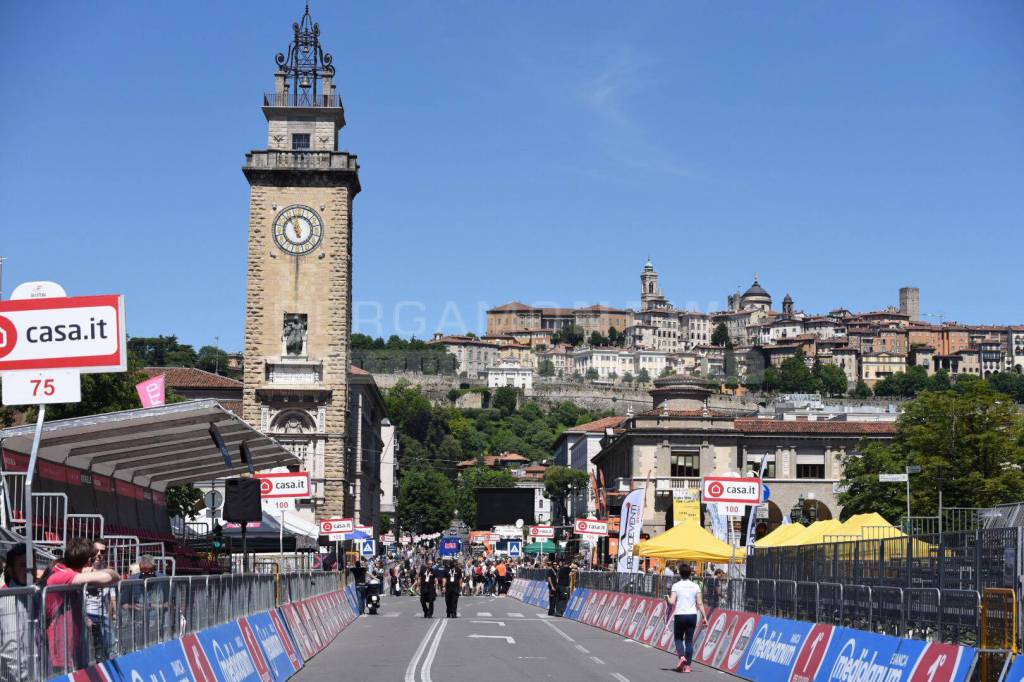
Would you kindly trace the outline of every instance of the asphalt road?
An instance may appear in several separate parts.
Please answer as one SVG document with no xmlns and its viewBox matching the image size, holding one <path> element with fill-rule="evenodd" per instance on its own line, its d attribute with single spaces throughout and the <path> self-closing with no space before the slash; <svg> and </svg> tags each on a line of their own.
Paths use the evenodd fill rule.
<svg viewBox="0 0 1024 682">
<path fill-rule="evenodd" d="M 379 615 L 359 617 L 329 647 L 311 660 L 295 679 L 305 682 L 320 680 L 366 682 L 521 682 L 527 680 L 556 680 L 560 682 L 638 682 L 661 679 L 684 679 L 690 682 L 727 681 L 735 677 L 696 665 L 692 674 L 684 675 L 674 673 L 675 657 L 664 652 L 564 618 L 549 618 L 547 612 L 506 597 L 462 597 L 459 619 L 443 619 L 444 601 L 437 599 L 434 619 L 423 619 L 417 597 L 386 597 Z"/>
</svg>

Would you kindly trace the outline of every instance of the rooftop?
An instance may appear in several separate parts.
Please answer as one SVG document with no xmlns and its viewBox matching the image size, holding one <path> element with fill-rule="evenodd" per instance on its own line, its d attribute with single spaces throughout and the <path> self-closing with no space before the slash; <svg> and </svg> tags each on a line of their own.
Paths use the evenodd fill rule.
<svg viewBox="0 0 1024 682">
<path fill-rule="evenodd" d="M 166 386 L 172 389 L 178 388 L 187 389 L 232 389 L 241 390 L 243 386 L 242 382 L 231 378 L 196 368 L 188 367 L 146 367 L 141 370 L 150 378 L 164 374 Z"/>
</svg>

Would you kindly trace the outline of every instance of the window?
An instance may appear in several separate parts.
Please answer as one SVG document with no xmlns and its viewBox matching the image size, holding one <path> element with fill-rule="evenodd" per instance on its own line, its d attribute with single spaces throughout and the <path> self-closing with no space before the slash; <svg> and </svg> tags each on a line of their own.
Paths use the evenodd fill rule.
<svg viewBox="0 0 1024 682">
<path fill-rule="evenodd" d="M 674 477 L 700 477 L 700 454 L 695 452 L 693 453 L 672 453 L 671 474 Z"/>
<path fill-rule="evenodd" d="M 310 149 L 310 134 L 292 134 L 292 150 L 306 150 Z"/>
<path fill-rule="evenodd" d="M 825 478 L 825 464 L 802 464 L 798 463 L 796 469 L 797 479 L 821 479 Z"/>
<path fill-rule="evenodd" d="M 776 478 L 776 463 L 773 455 L 771 455 L 765 467 L 763 478 L 768 479 Z M 760 458 L 748 458 L 748 464 L 752 472 L 759 473 L 761 464 Z"/>
</svg>

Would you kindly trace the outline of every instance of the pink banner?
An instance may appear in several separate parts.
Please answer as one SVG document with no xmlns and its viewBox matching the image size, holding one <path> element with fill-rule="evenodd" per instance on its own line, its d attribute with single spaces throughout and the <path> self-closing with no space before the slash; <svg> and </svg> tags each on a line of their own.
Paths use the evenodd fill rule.
<svg viewBox="0 0 1024 682">
<path fill-rule="evenodd" d="M 161 374 L 147 380 L 143 381 L 136 385 L 136 389 L 144 408 L 159 406 L 165 405 L 165 375 Z"/>
</svg>

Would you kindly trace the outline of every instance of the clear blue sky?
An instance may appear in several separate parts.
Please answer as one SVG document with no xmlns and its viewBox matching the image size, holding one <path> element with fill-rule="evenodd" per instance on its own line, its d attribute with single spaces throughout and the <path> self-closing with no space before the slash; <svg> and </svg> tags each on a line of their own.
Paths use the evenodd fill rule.
<svg viewBox="0 0 1024 682">
<path fill-rule="evenodd" d="M 808 312 L 895 305 L 899 286 L 920 286 L 924 311 L 963 321 L 1023 323 L 1019 302 L 1024 248 L 1024 2 L 651 2 L 318 2 L 312 3 L 325 46 L 333 53 L 348 119 L 341 147 L 360 155 L 363 189 L 355 208 L 355 289 L 357 330 L 376 334 L 479 330 L 482 309 L 516 298 L 527 302 L 636 304 L 642 262 L 650 254 L 674 303 L 714 310 L 756 273 L 778 302 L 787 291 Z M 124 292 L 132 335 L 178 334 L 185 342 L 242 348 L 249 187 L 240 170 L 246 151 L 266 144 L 260 94 L 271 88 L 275 53 L 285 50 L 303 3 L 293 2 L 7 2 L 0 7 L 0 53 L 5 69 L 0 166 L 0 255 L 7 256 L 3 288 L 30 279 L 59 280 L 71 294 Z"/>
</svg>

